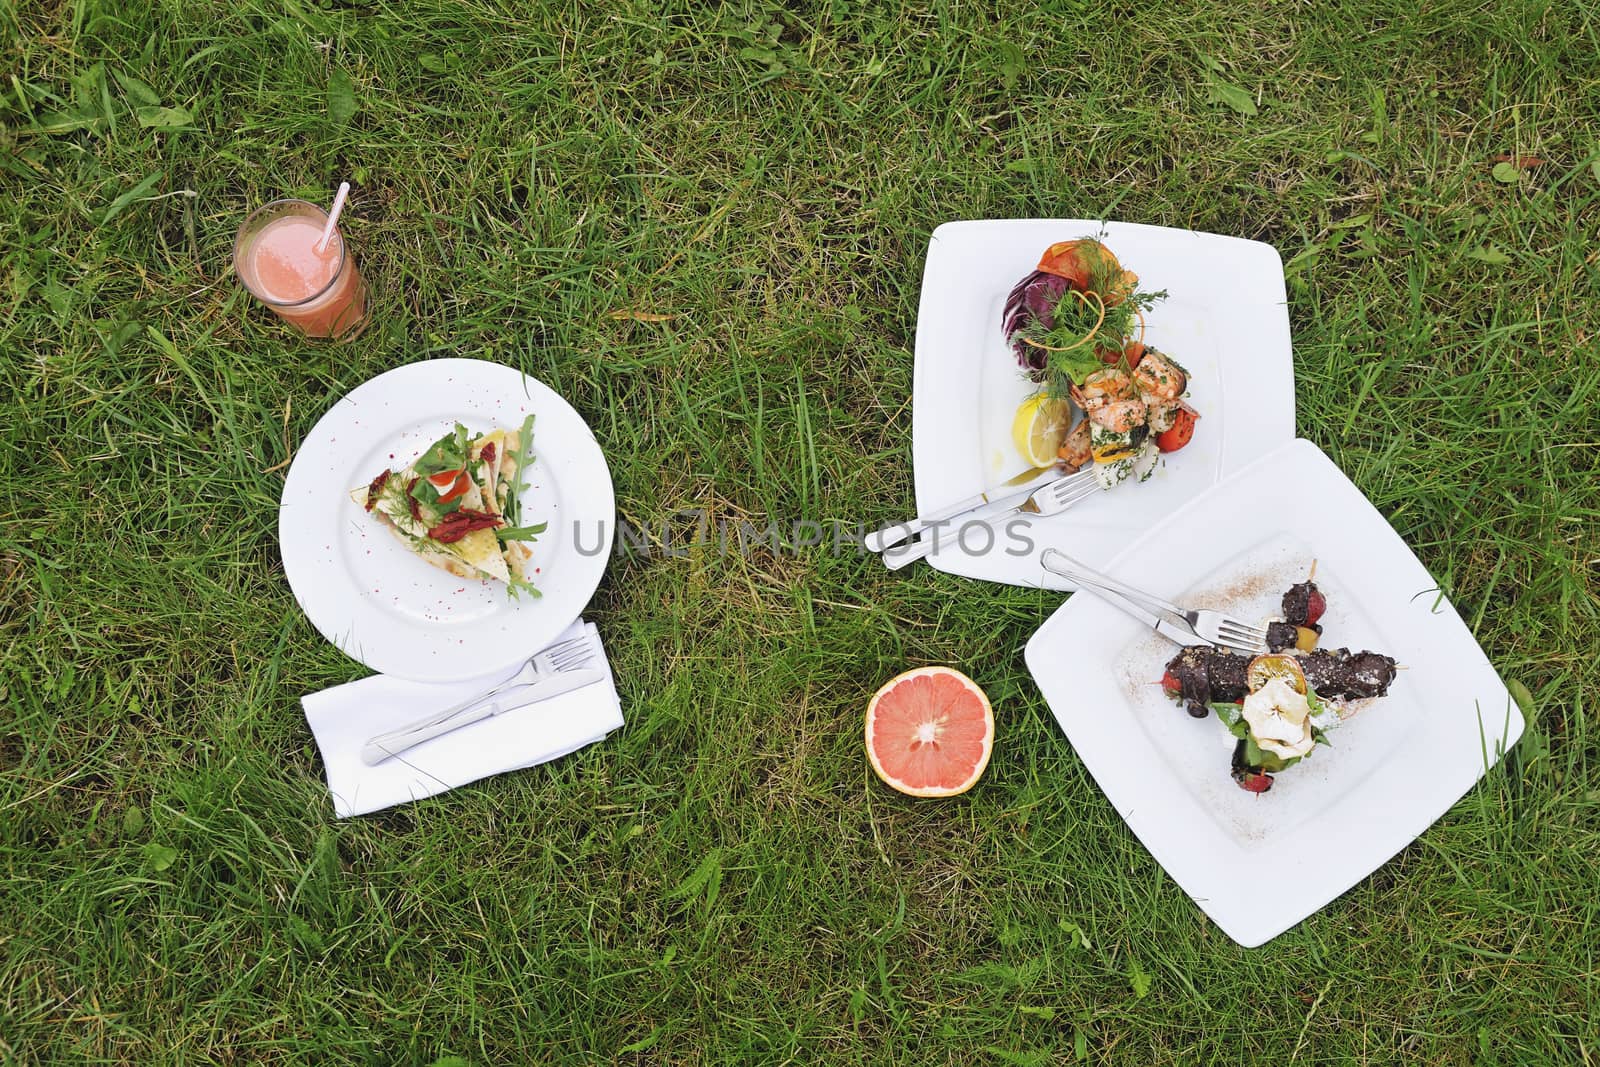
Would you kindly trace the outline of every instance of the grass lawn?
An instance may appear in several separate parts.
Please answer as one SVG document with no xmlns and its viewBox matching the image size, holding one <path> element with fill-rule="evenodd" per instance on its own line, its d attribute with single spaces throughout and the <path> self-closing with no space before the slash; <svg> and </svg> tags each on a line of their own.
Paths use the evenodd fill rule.
<svg viewBox="0 0 1600 1067">
<path fill-rule="evenodd" d="M 0 1063 L 18 1063 L 1418 1063 L 1589 1063 L 1600 1057 L 1597 520 L 1600 395 L 1595 237 L 1600 218 L 1600 17 L 1585 3 L 1346 0 L 1318 4 L 892 3 L 441 2 L 38 3 L 0 3 L 0 390 Z M 279 565 L 275 508 L 292 450 L 334 398 L 385 368 L 444 355 L 499 359 L 542 377 L 586 415 L 610 457 L 622 515 L 649 524 L 697 507 L 723 519 L 885 522 L 909 507 L 912 341 L 927 234 L 949 218 L 1108 216 L 1270 240 L 1289 263 L 1300 432 L 1332 454 L 1429 565 L 1530 712 L 1522 746 L 1415 845 L 1266 950 L 1242 950 L 1213 928 L 1132 837 L 1059 732 L 1023 666 L 1021 646 L 1061 598 L 813 550 L 615 560 L 590 611 L 610 644 L 630 724 L 619 736 L 568 759 L 368 818 L 335 822 L 298 696 L 366 673 L 323 641 L 296 608 Z M 356 183 L 346 229 L 375 292 L 376 325 L 344 348 L 298 342 L 235 284 L 228 251 L 241 216 L 280 194 L 323 200 L 343 177 Z M 986 779 L 958 802 L 901 799 L 871 778 L 858 735 L 866 696 L 892 673 L 927 662 L 960 665 L 995 699 L 999 739 Z"/>
</svg>

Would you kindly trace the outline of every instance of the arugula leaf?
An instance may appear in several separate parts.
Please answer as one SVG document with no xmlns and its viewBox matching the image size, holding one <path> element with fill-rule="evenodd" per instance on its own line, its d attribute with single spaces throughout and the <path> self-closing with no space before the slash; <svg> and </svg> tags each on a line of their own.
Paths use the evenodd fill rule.
<svg viewBox="0 0 1600 1067">
<path fill-rule="evenodd" d="M 548 528 L 548 522 L 542 522 L 530 526 L 520 527 L 503 527 L 495 529 L 495 534 L 501 543 L 512 541 L 533 541 Z"/>
<path fill-rule="evenodd" d="M 514 470 L 508 482 L 508 492 L 504 512 L 514 526 L 521 526 L 521 506 L 520 493 L 526 469 L 532 462 L 532 432 L 534 416 L 531 412 L 523 422 L 519 432 L 519 448 L 515 460 Z"/>
<path fill-rule="evenodd" d="M 515 599 L 521 594 L 525 593 L 534 598 L 542 598 L 542 592 L 529 582 L 523 580 L 512 574 L 508 586 L 508 592 L 511 598 Z"/>
</svg>

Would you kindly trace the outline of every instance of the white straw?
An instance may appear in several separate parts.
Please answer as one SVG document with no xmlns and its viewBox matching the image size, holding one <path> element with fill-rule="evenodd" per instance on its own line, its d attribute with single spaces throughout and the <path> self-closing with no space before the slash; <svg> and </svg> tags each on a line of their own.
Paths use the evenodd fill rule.
<svg viewBox="0 0 1600 1067">
<path fill-rule="evenodd" d="M 350 187 L 350 182 L 346 181 L 341 183 L 338 189 L 323 232 L 315 250 L 318 254 L 325 252 L 345 203 Z"/>
</svg>

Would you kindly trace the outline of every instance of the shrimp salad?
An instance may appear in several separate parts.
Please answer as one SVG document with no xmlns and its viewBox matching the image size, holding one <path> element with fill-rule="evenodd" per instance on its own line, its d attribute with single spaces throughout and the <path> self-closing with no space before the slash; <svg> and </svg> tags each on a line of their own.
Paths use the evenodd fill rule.
<svg viewBox="0 0 1600 1067">
<path fill-rule="evenodd" d="M 1181 450 L 1192 438 L 1198 413 L 1185 402 L 1190 375 L 1172 356 L 1144 343 L 1145 313 L 1167 295 L 1139 290 L 1137 276 L 1124 268 L 1106 246 L 1092 237 L 1052 244 L 1035 270 L 1014 287 L 1005 306 L 1003 329 L 1014 356 L 1031 379 L 1048 395 L 1069 397 L 1083 413 L 1058 448 L 1058 463 L 1069 473 L 1092 465 L 1097 480 L 1106 489 L 1128 479 L 1143 481 L 1152 475 L 1161 454 Z"/>
</svg>

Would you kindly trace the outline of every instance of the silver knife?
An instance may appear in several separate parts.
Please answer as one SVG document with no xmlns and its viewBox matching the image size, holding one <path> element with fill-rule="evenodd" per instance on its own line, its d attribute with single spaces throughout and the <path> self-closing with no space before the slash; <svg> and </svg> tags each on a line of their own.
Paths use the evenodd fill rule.
<svg viewBox="0 0 1600 1067">
<path fill-rule="evenodd" d="M 1028 514 L 1044 517 L 1052 517 L 1099 492 L 1100 488 L 1091 469 L 1086 469 L 1067 475 L 1062 475 L 1038 487 L 1023 501 L 1006 506 L 998 504 L 984 506 L 969 513 L 970 517 L 964 517 L 964 523 L 995 525 L 1014 516 Z M 883 559 L 889 570 L 899 570 L 931 554 L 936 546 L 937 534 L 926 534 L 912 544 L 895 547 L 883 554 Z"/>
<path fill-rule="evenodd" d="M 446 715 L 427 718 L 403 728 L 370 738 L 361 749 L 361 758 L 366 765 L 374 766 L 395 755 L 436 737 L 490 717 L 538 703 L 599 681 L 605 676 L 605 672 L 597 668 L 586 668 L 560 672 L 526 687 L 520 687 L 495 694 L 493 699 Z"/>
<path fill-rule="evenodd" d="M 1051 565 L 1049 558 L 1054 549 L 1047 549 L 1041 558 L 1041 567 L 1077 583 L 1080 590 L 1089 592 L 1177 644 L 1185 646 L 1210 646 L 1214 643 L 1200 637 L 1183 622 L 1154 614 L 1118 592 L 1098 586 L 1085 576 L 1077 573 L 1070 573 Z"/>
<path fill-rule="evenodd" d="M 931 515 L 900 523 L 888 525 L 864 536 L 862 544 L 871 552 L 880 553 L 920 533 L 931 526 L 946 522 L 965 513 L 992 506 L 997 509 L 1024 501 L 1042 486 L 1062 476 L 1056 467 L 1034 469 L 1015 477 L 1002 485 L 975 495 Z"/>
</svg>

